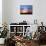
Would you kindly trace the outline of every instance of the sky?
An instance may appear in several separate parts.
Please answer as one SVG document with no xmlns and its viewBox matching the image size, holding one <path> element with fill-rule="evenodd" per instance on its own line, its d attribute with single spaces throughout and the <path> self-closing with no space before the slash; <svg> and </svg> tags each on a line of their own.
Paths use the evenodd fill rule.
<svg viewBox="0 0 46 46">
<path fill-rule="evenodd" d="M 20 8 L 21 10 L 26 9 L 32 10 L 32 5 L 21 5 Z"/>
</svg>

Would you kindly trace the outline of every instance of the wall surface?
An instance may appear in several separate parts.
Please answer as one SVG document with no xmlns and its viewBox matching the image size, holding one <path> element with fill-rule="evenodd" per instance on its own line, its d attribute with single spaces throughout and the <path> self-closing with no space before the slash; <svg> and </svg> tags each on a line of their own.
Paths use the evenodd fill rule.
<svg viewBox="0 0 46 46">
<path fill-rule="evenodd" d="M 34 21 L 36 18 L 39 25 L 41 21 L 43 21 L 45 26 L 46 24 L 45 25 L 46 21 L 46 7 L 45 3 L 46 5 L 46 0 L 22 0 L 24 1 L 20 0 L 4 0 L 4 7 L 3 5 L 4 9 L 3 16 L 4 14 L 3 18 L 4 18 L 3 20 L 10 24 L 11 23 L 15 22 L 13 23 L 17 22 L 18 23 L 24 21 L 22 20 L 26 20 L 28 24 L 30 24 L 34 23 Z M 20 8 L 20 5 L 32 5 L 33 7 L 33 14 L 31 15 L 21 15 L 19 14 L 21 13 L 17 12 Z M 6 17 L 4 17 L 4 16 L 5 16 Z"/>
<path fill-rule="evenodd" d="M 12 0 L 11 2 L 12 6 L 10 8 L 12 9 L 11 16 L 9 16 L 9 21 L 10 23 L 13 22 L 15 23 L 16 21 L 18 23 L 23 21 L 24 20 L 28 22 L 29 24 L 33 22 L 34 20 L 35 19 L 33 14 L 31 15 L 21 15 L 20 12 L 16 12 L 20 10 L 20 5 L 32 5 L 33 6 L 34 1 L 32 0 L 22 0 L 24 1 L 20 0 L 16 0 L 18 1 Z M 11 17 L 11 18 L 10 19 L 10 17 Z M 15 20 L 15 21 L 14 22 L 14 20 Z"/>
<path fill-rule="evenodd" d="M 6 18 L 8 18 L 7 9 L 7 0 L 2 0 L 2 21 L 3 23 L 6 22 L 8 23 L 8 19 Z"/>
<path fill-rule="evenodd" d="M 0 27 L 2 27 L 2 0 L 0 0 Z"/>
</svg>

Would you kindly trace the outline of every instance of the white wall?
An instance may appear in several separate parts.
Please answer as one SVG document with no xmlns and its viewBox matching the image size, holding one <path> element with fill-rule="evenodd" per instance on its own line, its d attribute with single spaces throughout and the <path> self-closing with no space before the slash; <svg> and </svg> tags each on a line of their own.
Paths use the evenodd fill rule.
<svg viewBox="0 0 46 46">
<path fill-rule="evenodd" d="M 8 17 L 7 12 L 7 0 L 2 0 L 2 21 L 3 23 L 6 22 L 8 23 L 8 20 L 7 17 L 8 19 L 7 15 Z"/>
<path fill-rule="evenodd" d="M 2 0 L 0 0 L 0 27 L 2 27 Z"/>
<path fill-rule="evenodd" d="M 19 11 L 18 13 L 17 12 L 20 9 L 20 5 L 32 5 L 33 6 L 33 0 L 23 0 L 23 1 L 22 0 L 12 0 L 11 3 L 13 5 L 11 7 L 12 7 L 12 13 L 11 13 L 11 16 L 9 17 L 9 18 L 11 21 L 9 21 L 11 23 L 11 22 L 22 22 L 23 20 L 26 20 L 27 22 L 31 23 L 34 19 L 33 19 L 34 17 L 33 17 L 34 15 L 32 14 L 32 15 L 20 15 Z M 10 18 L 10 17 L 12 17 Z M 15 21 L 14 21 L 15 20 Z"/>
<path fill-rule="evenodd" d="M 22 0 L 24 1 L 20 0 L 3 0 L 5 1 L 4 6 L 4 14 L 5 12 L 4 16 L 5 16 L 3 20 L 4 20 L 8 23 L 12 23 L 15 22 L 13 23 L 18 22 L 23 22 L 21 21 L 26 20 L 29 24 L 34 23 L 34 19 L 37 19 L 39 25 L 42 20 L 46 26 L 45 22 L 46 24 L 46 7 L 45 3 L 46 5 L 46 0 Z M 19 10 L 21 4 L 22 5 L 23 4 L 26 5 L 24 4 L 28 5 L 32 5 L 33 7 L 33 14 L 31 15 L 25 15 L 27 16 L 23 15 L 20 15 L 20 13 L 17 13 L 17 10 Z"/>
</svg>

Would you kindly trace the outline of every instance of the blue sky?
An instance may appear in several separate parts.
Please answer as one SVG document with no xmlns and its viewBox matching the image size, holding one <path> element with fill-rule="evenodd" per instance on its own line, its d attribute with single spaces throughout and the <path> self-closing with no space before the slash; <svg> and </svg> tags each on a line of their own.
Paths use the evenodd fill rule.
<svg viewBox="0 0 46 46">
<path fill-rule="evenodd" d="M 26 9 L 31 10 L 32 9 L 32 5 L 21 5 L 20 8 L 21 10 Z"/>
</svg>

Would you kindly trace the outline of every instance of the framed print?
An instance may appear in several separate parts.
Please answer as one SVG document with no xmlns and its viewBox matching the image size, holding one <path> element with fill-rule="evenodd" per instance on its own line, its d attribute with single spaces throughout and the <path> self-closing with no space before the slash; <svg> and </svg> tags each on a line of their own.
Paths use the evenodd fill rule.
<svg viewBox="0 0 46 46">
<path fill-rule="evenodd" d="M 32 5 L 20 5 L 20 14 L 32 14 Z"/>
</svg>

